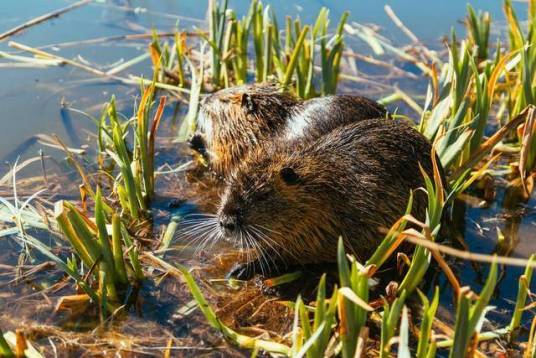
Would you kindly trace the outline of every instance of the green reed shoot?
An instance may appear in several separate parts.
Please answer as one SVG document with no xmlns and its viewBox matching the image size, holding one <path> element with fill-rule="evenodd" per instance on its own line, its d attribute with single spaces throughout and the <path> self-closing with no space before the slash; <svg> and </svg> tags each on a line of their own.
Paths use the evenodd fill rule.
<svg viewBox="0 0 536 358">
<path fill-rule="evenodd" d="M 368 283 L 369 275 L 365 268 L 360 268 L 357 262 L 353 260 L 349 267 L 342 238 L 340 238 L 338 244 L 338 262 L 339 278 L 341 287 L 338 298 L 338 311 L 340 330 L 339 329 L 343 357 L 353 357 L 355 353 L 358 338 L 361 328 L 365 325 L 370 307 L 367 306 L 369 290 Z"/>
<path fill-rule="evenodd" d="M 336 320 L 335 316 L 337 308 L 337 290 L 335 289 L 331 299 L 327 303 L 326 296 L 326 277 L 323 275 L 318 286 L 313 323 L 311 324 L 309 316 L 309 312 L 300 297 L 297 300 L 295 306 L 297 317 L 302 325 L 295 324 L 295 330 L 301 330 L 294 335 L 292 350 L 296 355 L 305 354 L 306 357 L 311 358 L 322 356 L 326 349 L 331 337 L 332 326 Z"/>
<path fill-rule="evenodd" d="M 238 20 L 234 11 L 230 11 L 230 25 L 228 28 L 228 34 L 226 35 L 227 51 L 228 52 L 234 51 L 231 55 L 230 64 L 227 68 L 227 77 L 232 77 L 233 74 L 237 84 L 243 84 L 247 82 L 248 76 L 248 51 L 249 39 L 252 23 L 252 15 L 254 3 L 252 3 L 249 13 L 240 20 Z M 230 81 L 226 82 L 230 85 Z"/>
<path fill-rule="evenodd" d="M 509 328 L 510 332 L 510 340 L 513 341 L 517 334 L 517 330 L 520 325 L 522 316 L 524 312 L 526 301 L 532 280 L 533 268 L 530 266 L 526 266 L 524 274 L 519 277 L 519 283 L 517 297 L 515 306 Z M 532 254 L 528 262 L 534 262 L 536 259 L 536 255 Z"/>
<path fill-rule="evenodd" d="M 204 69 L 204 64 L 202 63 L 199 69 L 199 73 L 190 60 L 186 59 L 190 67 L 192 75 L 192 80 L 189 103 L 188 111 L 179 129 L 178 138 L 179 141 L 186 141 L 195 133 L 197 125 L 197 120 L 199 109 L 199 104 L 201 100 L 201 93 L 203 85 Z M 204 51 L 204 47 L 202 47 L 201 52 L 203 55 Z"/>
<path fill-rule="evenodd" d="M 103 206 L 103 199 L 99 188 L 97 192 L 95 207 L 95 223 L 71 203 L 63 201 L 56 203 L 55 218 L 61 230 L 84 265 L 91 273 L 95 283 L 99 285 L 99 301 L 103 306 L 108 307 L 107 302 L 118 303 L 120 289 L 133 282 L 143 279 L 141 268 L 138 258 L 138 249 L 134 246 L 126 228 L 117 214 L 112 214 L 111 221 L 107 216 Z M 107 230 L 111 222 L 111 234 Z M 124 255 L 128 250 L 128 261 Z M 98 266 L 97 270 L 93 269 Z"/>
<path fill-rule="evenodd" d="M 319 16 L 317 22 L 319 29 L 321 38 L 320 43 L 322 79 L 321 84 L 321 95 L 335 94 L 337 86 L 340 69 L 340 64 L 342 57 L 342 52 L 344 47 L 343 38 L 343 29 L 349 14 L 348 12 L 344 12 L 339 22 L 335 35 L 328 41 L 327 37 L 328 23 L 329 25 L 328 14 L 323 17 Z"/>
<path fill-rule="evenodd" d="M 472 304 L 472 295 L 469 288 L 465 287 L 460 291 L 457 302 L 456 321 L 454 331 L 454 342 L 450 351 L 449 357 L 462 357 L 467 356 L 468 352 L 474 349 L 471 342 L 477 342 L 477 338 L 482 326 L 485 315 L 488 309 L 488 305 L 497 283 L 497 264 L 493 262 L 485 284 L 476 301 Z"/>
<path fill-rule="evenodd" d="M 433 166 L 433 181 L 425 171 L 421 168 L 421 173 L 425 182 L 425 187 L 428 198 L 428 206 L 426 210 L 426 217 L 422 231 L 422 236 L 429 240 L 434 241 L 438 234 L 441 226 L 443 209 L 445 205 L 445 196 L 443 186 L 439 172 L 438 166 L 435 160 L 435 152 L 432 150 Z M 421 246 L 417 246 L 414 252 L 409 269 L 401 283 L 399 288 L 400 292 L 406 290 L 409 294 L 419 285 L 429 266 L 431 259 L 431 255 L 430 251 Z"/>
<path fill-rule="evenodd" d="M 489 12 L 482 12 L 476 13 L 472 6 L 468 3 L 467 7 L 468 13 L 466 20 L 466 26 L 469 39 L 476 52 L 476 57 L 481 61 L 482 61 L 488 58 L 488 54 L 491 19 Z"/>
<path fill-rule="evenodd" d="M 439 305 L 439 288 L 436 286 L 431 304 L 428 299 L 422 292 L 418 291 L 422 304 L 423 318 L 420 327 L 420 334 L 416 354 L 417 358 L 435 357 L 436 344 L 431 340 L 433 321 Z"/>
<path fill-rule="evenodd" d="M 265 73 L 264 67 L 265 63 L 264 57 L 265 47 L 269 50 L 269 45 L 264 43 L 264 31 L 266 30 L 266 26 L 264 18 L 263 4 L 256 0 L 252 0 L 250 5 L 251 27 L 253 42 L 253 46 L 255 54 L 255 59 L 256 81 L 260 82 L 264 81 L 263 77 Z M 269 11 L 269 6 L 265 9 Z"/>
<path fill-rule="evenodd" d="M 390 352 L 391 350 L 391 341 L 395 334 L 396 329 L 398 325 L 399 320 L 401 311 L 405 301 L 407 295 L 406 291 L 402 291 L 399 297 L 394 300 L 392 304 L 390 304 L 386 301 L 384 304 L 384 309 L 382 317 L 381 329 L 380 348 L 380 358 L 387 358 L 391 356 Z"/>
<path fill-rule="evenodd" d="M 523 357 L 526 358 L 532 358 L 536 357 L 536 317 L 534 317 L 532 321 L 532 322 L 529 334 L 529 340 L 527 343 L 527 347 L 524 353 Z"/>
<path fill-rule="evenodd" d="M 211 72 L 211 79 L 213 84 L 217 87 L 221 86 L 221 74 L 223 55 L 222 51 L 223 47 L 223 41 L 225 32 L 227 5 L 227 0 L 224 0 L 220 7 L 217 0 L 209 0 L 209 8 L 208 12 L 209 20 L 209 37 L 207 40 L 210 46 Z"/>
<path fill-rule="evenodd" d="M 320 355 L 326 351 L 331 335 L 331 328 L 335 322 L 335 317 L 337 306 L 337 290 L 336 286 L 329 302 L 326 302 L 326 277 L 323 275 L 318 286 L 313 325 L 313 331 L 321 331 L 318 338 L 313 345 L 311 349 L 311 353 L 307 355 L 313 357 Z"/>
<path fill-rule="evenodd" d="M 14 357 L 14 354 L 9 345 L 5 339 L 3 334 L 1 330 L 0 331 L 0 356 L 3 357 Z"/>
</svg>

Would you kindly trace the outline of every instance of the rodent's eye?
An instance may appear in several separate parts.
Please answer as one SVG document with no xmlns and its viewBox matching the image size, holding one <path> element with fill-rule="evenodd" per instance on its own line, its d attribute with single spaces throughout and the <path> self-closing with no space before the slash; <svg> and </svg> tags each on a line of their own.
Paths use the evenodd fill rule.
<svg viewBox="0 0 536 358">
<path fill-rule="evenodd" d="M 289 185 L 294 185 L 298 183 L 299 181 L 299 177 L 297 173 L 292 168 L 288 167 L 284 167 L 280 172 L 280 175 L 284 182 Z"/>
<path fill-rule="evenodd" d="M 270 191 L 266 190 L 265 190 L 258 193 L 256 199 L 258 201 L 262 201 L 266 199 L 270 196 Z"/>
<path fill-rule="evenodd" d="M 255 104 L 253 99 L 252 96 L 247 93 L 243 93 L 241 99 L 241 103 L 242 107 L 246 109 L 249 113 L 253 113 L 255 110 Z"/>
</svg>

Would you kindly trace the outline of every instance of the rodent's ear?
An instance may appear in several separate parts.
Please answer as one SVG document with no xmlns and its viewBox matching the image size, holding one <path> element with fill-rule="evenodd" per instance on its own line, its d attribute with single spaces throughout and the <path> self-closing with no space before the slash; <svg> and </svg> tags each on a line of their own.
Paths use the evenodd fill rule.
<svg viewBox="0 0 536 358">
<path fill-rule="evenodd" d="M 294 185 L 298 183 L 300 178 L 298 174 L 292 168 L 288 167 L 285 167 L 281 169 L 280 174 L 281 177 L 284 182 L 289 185 Z"/>
<path fill-rule="evenodd" d="M 250 113 L 251 113 L 255 111 L 255 104 L 253 99 L 251 95 L 247 93 L 243 93 L 242 95 L 241 102 L 242 107 L 247 109 L 246 110 Z"/>
</svg>

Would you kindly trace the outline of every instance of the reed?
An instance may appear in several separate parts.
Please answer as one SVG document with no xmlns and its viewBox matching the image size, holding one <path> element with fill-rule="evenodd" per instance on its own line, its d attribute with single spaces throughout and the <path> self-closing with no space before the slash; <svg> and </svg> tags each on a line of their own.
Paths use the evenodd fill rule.
<svg viewBox="0 0 536 358">
<path fill-rule="evenodd" d="M 475 57 L 482 61 L 488 58 L 491 17 L 490 12 L 480 12 L 476 13 L 472 6 L 468 3 L 467 7 L 468 15 L 466 19 L 466 26 L 469 39 L 475 52 Z"/>
<path fill-rule="evenodd" d="M 200 33 L 209 50 L 208 82 L 216 89 L 246 83 L 250 81 L 261 82 L 277 80 L 283 88 L 292 89 L 300 98 L 306 98 L 335 93 L 339 79 L 340 63 L 344 48 L 343 29 L 349 13 L 343 14 L 333 34 L 329 33 L 329 12 L 327 8 L 321 9 L 314 24 L 302 24 L 300 19 L 287 18 L 284 30 L 280 29 L 276 15 L 272 8 L 257 0 L 251 1 L 248 12 L 239 20 L 234 10 L 229 8 L 227 1 L 210 0 L 209 4 L 208 17 L 208 34 Z M 184 73 L 182 69 L 187 57 L 184 48 L 184 40 L 177 35 L 175 38 L 174 51 L 166 51 L 166 42 L 161 45 L 153 43 L 150 48 L 152 52 L 153 63 L 160 62 L 161 71 L 170 68 L 179 68 L 177 79 L 180 86 L 184 86 Z M 162 82 L 162 73 L 158 79 Z M 168 52 L 174 53 L 171 57 Z M 174 67 L 170 63 L 175 62 Z"/>
<path fill-rule="evenodd" d="M 439 288 L 436 286 L 431 304 L 428 299 L 422 292 L 418 291 L 420 298 L 421 298 L 423 315 L 421 324 L 419 329 L 420 333 L 416 354 L 417 358 L 435 357 L 436 345 L 432 337 L 432 331 L 433 323 L 439 304 Z"/>
<path fill-rule="evenodd" d="M 478 335 L 482 327 L 485 314 L 489 310 L 488 305 L 496 285 L 497 281 L 497 263 L 492 263 L 489 274 L 485 284 L 474 304 L 472 301 L 474 296 L 468 287 L 463 288 L 460 292 L 458 296 L 456 316 L 456 321 L 454 329 L 454 339 L 452 347 L 450 351 L 449 357 L 460 357 L 474 354 L 478 340 Z"/>
<path fill-rule="evenodd" d="M 341 288 L 338 297 L 338 316 L 340 324 L 340 337 L 342 345 L 342 353 L 343 357 L 353 357 L 355 353 L 358 338 L 361 328 L 365 325 L 367 317 L 368 311 L 371 310 L 368 304 L 368 296 L 369 292 L 368 281 L 369 277 L 366 269 L 360 266 L 354 259 L 349 267 L 346 256 L 342 239 L 339 239 L 338 250 L 338 261 L 339 277 Z"/>
<path fill-rule="evenodd" d="M 94 210 L 95 216 L 94 220 L 90 218 L 71 203 L 63 201 L 57 202 L 55 208 L 55 218 L 61 230 L 71 245 L 74 251 L 88 271 L 92 273 L 93 282 L 87 286 L 99 285 L 97 295 L 91 298 L 97 298 L 101 306 L 106 308 L 105 312 L 114 307 L 120 300 L 120 294 L 129 285 L 133 285 L 143 279 L 143 274 L 139 260 L 139 249 L 134 245 L 126 227 L 117 214 L 113 214 L 109 218 L 103 208 L 103 200 L 100 189 L 97 189 L 96 200 Z M 111 232 L 107 229 L 111 226 Z"/>
<path fill-rule="evenodd" d="M 104 165 L 106 158 L 111 158 L 113 162 L 119 169 L 119 173 L 114 181 L 114 191 L 117 195 L 124 211 L 136 221 L 148 218 L 148 206 L 154 194 L 154 162 L 156 134 L 162 117 L 167 97 L 160 97 L 159 103 L 153 117 L 152 115 L 155 86 L 151 85 L 143 90 L 141 98 L 136 110 L 134 117 L 128 120 L 123 120 L 117 111 L 114 97 L 107 105 L 103 115 L 98 122 L 98 132 L 101 169 L 115 177 L 114 166 Z M 132 149 L 129 147 L 132 142 Z"/>
<path fill-rule="evenodd" d="M 528 265 L 525 270 L 524 274 L 519 277 L 518 291 L 515 306 L 512 317 L 509 327 L 510 333 L 510 341 L 513 342 L 516 337 L 518 333 L 517 331 L 520 325 L 523 314 L 525 309 L 526 301 L 530 288 L 532 280 L 533 268 Z M 536 255 L 532 254 L 529 260 L 532 262 L 536 259 Z"/>
<path fill-rule="evenodd" d="M 5 357 L 14 357 L 15 355 L 11 349 L 9 345 L 5 339 L 3 334 L 1 330 L 0 331 L 0 356 Z"/>
<path fill-rule="evenodd" d="M 381 328 L 380 348 L 380 352 L 379 357 L 383 358 L 390 357 L 391 345 L 392 340 L 395 334 L 396 329 L 399 321 L 401 312 L 407 295 L 406 291 L 402 291 L 399 297 L 398 297 L 390 304 L 387 302 L 384 303 L 384 308 L 382 317 Z"/>
</svg>

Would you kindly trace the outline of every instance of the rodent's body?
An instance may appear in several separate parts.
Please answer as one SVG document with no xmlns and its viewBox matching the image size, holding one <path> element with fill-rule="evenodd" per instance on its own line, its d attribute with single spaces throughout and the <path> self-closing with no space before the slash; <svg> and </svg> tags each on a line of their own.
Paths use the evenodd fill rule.
<svg viewBox="0 0 536 358">
<path fill-rule="evenodd" d="M 431 145 L 422 135 L 405 123 L 388 119 L 376 119 L 360 121 L 336 128 L 324 135 L 310 140 L 292 140 L 280 139 L 254 150 L 229 178 L 218 213 L 218 217 L 222 235 L 232 241 L 239 241 L 256 250 L 259 255 L 268 255 L 271 259 L 266 261 L 289 265 L 331 262 L 336 260 L 337 238 L 342 235 L 347 249 L 362 262 L 369 258 L 383 238 L 386 230 L 403 215 L 411 192 L 425 185 L 418 164 L 432 176 Z M 424 193 L 415 194 L 412 213 L 420 220 L 424 220 L 427 202 Z M 251 264 L 258 266 L 262 262 L 261 258 Z"/>
<path fill-rule="evenodd" d="M 207 156 L 213 170 L 221 175 L 226 176 L 233 171 L 249 152 L 277 138 L 293 139 L 297 137 L 316 138 L 340 126 L 366 119 L 386 117 L 386 111 L 382 106 L 366 98 L 357 96 L 331 96 L 301 101 L 272 84 L 258 84 L 233 87 L 216 92 L 205 99 L 200 109 L 199 126 L 203 133 Z"/>
</svg>

